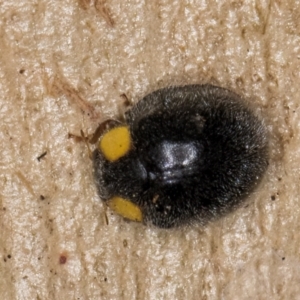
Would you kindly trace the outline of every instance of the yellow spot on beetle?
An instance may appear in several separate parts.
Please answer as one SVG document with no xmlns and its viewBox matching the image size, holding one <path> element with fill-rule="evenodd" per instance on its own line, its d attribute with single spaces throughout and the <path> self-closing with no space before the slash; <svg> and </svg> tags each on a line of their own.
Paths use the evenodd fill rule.
<svg viewBox="0 0 300 300">
<path fill-rule="evenodd" d="M 100 141 L 99 145 L 99 149 L 100 149 L 107 160 L 111 161 L 115 161 L 125 155 L 130 149 L 131 139 L 130 135 L 129 128 L 125 126 L 120 126 L 122 127 L 116 127 L 112 129 L 105 134 L 103 136 Z"/>
<path fill-rule="evenodd" d="M 108 206 L 114 211 L 118 214 L 125 218 L 133 221 L 140 222 L 142 221 L 142 213 L 139 207 L 133 203 L 129 200 L 119 197 L 115 196 L 117 197 L 114 197 L 108 201 Z"/>
</svg>

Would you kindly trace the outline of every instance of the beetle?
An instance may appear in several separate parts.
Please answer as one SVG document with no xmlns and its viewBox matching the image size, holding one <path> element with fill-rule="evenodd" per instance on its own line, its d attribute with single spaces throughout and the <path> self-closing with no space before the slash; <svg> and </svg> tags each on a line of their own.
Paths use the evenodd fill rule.
<svg viewBox="0 0 300 300">
<path fill-rule="evenodd" d="M 100 198 L 115 212 L 130 220 L 139 221 L 162 228 L 170 228 L 197 222 L 203 225 L 212 220 L 226 214 L 239 206 L 260 181 L 268 165 L 268 139 L 266 127 L 261 119 L 239 95 L 227 89 L 208 84 L 204 85 L 196 84 L 192 85 L 166 87 L 155 91 L 147 95 L 126 111 L 123 122 L 117 120 L 101 136 L 97 148 L 93 154 L 94 177 Z"/>
</svg>

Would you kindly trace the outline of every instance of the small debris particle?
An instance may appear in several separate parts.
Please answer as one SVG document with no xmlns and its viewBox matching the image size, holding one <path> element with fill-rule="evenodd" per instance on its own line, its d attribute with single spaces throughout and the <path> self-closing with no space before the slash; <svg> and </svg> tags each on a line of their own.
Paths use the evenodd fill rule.
<svg viewBox="0 0 300 300">
<path fill-rule="evenodd" d="M 41 195 L 40 196 L 40 200 L 45 200 L 45 196 Z"/>
<path fill-rule="evenodd" d="M 61 264 L 65 264 L 67 261 L 67 257 L 65 255 L 61 255 L 59 259 L 59 263 Z"/>
<path fill-rule="evenodd" d="M 45 151 L 45 152 L 41 154 L 41 155 L 37 157 L 37 160 L 40 162 L 42 158 L 46 156 L 47 155 L 47 151 Z"/>
<path fill-rule="evenodd" d="M 275 201 L 276 199 L 275 195 L 272 195 L 271 198 L 272 201 Z"/>
<path fill-rule="evenodd" d="M 285 259 L 285 257 L 282 257 L 282 261 L 286 260 Z"/>
</svg>

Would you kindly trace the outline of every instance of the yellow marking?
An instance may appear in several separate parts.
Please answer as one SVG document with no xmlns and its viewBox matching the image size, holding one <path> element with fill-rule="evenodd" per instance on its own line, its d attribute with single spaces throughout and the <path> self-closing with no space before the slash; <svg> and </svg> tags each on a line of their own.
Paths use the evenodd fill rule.
<svg viewBox="0 0 300 300">
<path fill-rule="evenodd" d="M 129 128 L 125 126 L 120 126 L 122 127 L 116 127 L 112 129 L 105 134 L 103 136 L 100 141 L 99 145 L 99 149 L 100 149 L 107 160 L 111 161 L 115 161 L 125 155 L 130 149 L 131 139 L 130 135 Z"/>
<path fill-rule="evenodd" d="M 141 222 L 143 218 L 142 217 L 142 213 L 139 207 L 133 203 L 129 200 L 119 197 L 115 196 L 117 197 L 114 197 L 108 201 L 108 206 L 114 211 L 118 214 L 127 219 L 138 222 Z"/>
</svg>

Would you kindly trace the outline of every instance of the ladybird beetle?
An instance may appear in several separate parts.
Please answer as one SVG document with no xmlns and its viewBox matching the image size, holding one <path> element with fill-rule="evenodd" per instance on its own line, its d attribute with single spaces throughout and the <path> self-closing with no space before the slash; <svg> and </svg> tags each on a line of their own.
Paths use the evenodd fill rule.
<svg viewBox="0 0 300 300">
<path fill-rule="evenodd" d="M 134 105 L 125 113 L 124 122 L 116 122 L 102 134 L 98 146 L 93 155 L 94 174 L 99 195 L 113 211 L 128 219 L 163 228 L 169 228 L 194 222 L 204 224 L 231 211 L 240 204 L 259 182 L 268 164 L 268 142 L 266 129 L 264 124 L 238 95 L 226 89 L 211 85 L 187 85 L 163 88 L 150 93 Z"/>
</svg>

